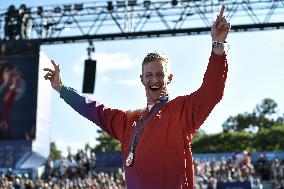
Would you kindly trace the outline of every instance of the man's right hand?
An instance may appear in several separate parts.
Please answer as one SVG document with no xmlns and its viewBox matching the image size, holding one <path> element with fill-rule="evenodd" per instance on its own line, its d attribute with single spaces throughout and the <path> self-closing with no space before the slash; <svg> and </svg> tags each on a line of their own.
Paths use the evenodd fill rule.
<svg viewBox="0 0 284 189">
<path fill-rule="evenodd" d="M 45 80 L 50 80 L 51 85 L 53 89 L 54 89 L 58 92 L 60 93 L 61 89 L 63 85 L 61 81 L 60 73 L 60 69 L 58 64 L 57 66 L 53 60 L 51 60 L 52 64 L 53 64 L 54 70 L 53 70 L 49 68 L 44 68 L 43 70 L 48 72 L 44 75 Z"/>
</svg>

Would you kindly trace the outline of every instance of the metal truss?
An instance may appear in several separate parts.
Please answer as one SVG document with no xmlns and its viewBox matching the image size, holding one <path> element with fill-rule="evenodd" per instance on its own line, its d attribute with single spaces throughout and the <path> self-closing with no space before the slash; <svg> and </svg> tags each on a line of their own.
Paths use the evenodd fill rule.
<svg viewBox="0 0 284 189">
<path fill-rule="evenodd" d="M 35 40 L 43 44 L 66 43 L 84 41 L 90 41 L 115 40 L 158 37 L 188 35 L 206 33 L 210 32 L 210 28 L 213 21 L 216 17 L 222 5 L 226 6 L 225 16 L 231 24 L 231 29 L 236 32 L 245 31 L 252 31 L 284 28 L 284 0 L 230 0 L 226 1 L 222 0 L 163 0 L 141 1 L 133 0 L 121 1 L 109 1 L 89 2 L 59 5 L 32 7 L 9 8 L 10 11 L 6 10 L 1 12 L 0 19 L 0 40 Z"/>
</svg>

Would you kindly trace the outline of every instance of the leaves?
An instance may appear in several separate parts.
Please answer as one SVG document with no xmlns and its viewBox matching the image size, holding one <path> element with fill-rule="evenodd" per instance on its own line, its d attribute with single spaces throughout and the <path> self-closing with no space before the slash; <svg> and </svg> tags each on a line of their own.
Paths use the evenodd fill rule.
<svg viewBox="0 0 284 189">
<path fill-rule="evenodd" d="M 276 151 L 283 150 L 284 146 L 284 124 L 279 125 L 275 125 L 270 129 L 263 129 L 257 133 L 252 133 L 244 131 L 240 131 L 224 133 L 220 133 L 211 135 L 206 135 L 206 134 L 201 137 L 194 138 L 192 142 L 192 149 L 193 153 L 210 153 L 233 152 L 240 152 L 245 150 L 250 152 L 259 151 Z"/>
<path fill-rule="evenodd" d="M 224 122 L 222 126 L 224 132 L 228 132 L 243 131 L 243 130 L 255 132 L 256 131 L 261 131 L 261 130 L 266 128 L 270 128 L 274 125 L 280 124 L 283 123 L 283 118 L 278 116 L 278 118 L 274 119 L 273 118 L 273 117 L 277 117 L 277 113 L 276 108 L 277 108 L 277 104 L 274 100 L 267 98 L 257 105 L 256 106 L 252 113 L 244 112 L 246 113 L 239 114 L 235 116 L 231 116 Z"/>
<path fill-rule="evenodd" d="M 115 151 L 119 151 L 121 150 L 121 146 L 120 142 L 112 138 L 106 133 L 100 130 L 98 132 L 100 136 L 97 138 L 96 139 L 99 143 L 94 149 L 93 151 L 96 152 L 100 152 Z"/>
<path fill-rule="evenodd" d="M 62 157 L 62 152 L 61 151 L 57 149 L 55 142 L 51 142 L 50 145 L 50 154 L 52 158 L 53 156 L 53 159 L 61 159 Z"/>
<path fill-rule="evenodd" d="M 256 105 L 255 109 L 251 113 L 247 112 L 238 114 L 235 116 L 231 116 L 224 122 L 222 126 L 224 132 L 212 135 L 208 135 L 201 132 L 202 134 L 198 133 L 194 138 L 192 142 L 192 149 L 194 153 L 205 153 L 228 152 L 238 152 L 246 150 L 249 151 L 272 151 L 283 150 L 284 146 L 284 115 L 280 116 L 278 114 L 277 107 L 277 103 L 273 100 L 269 98 L 265 98 L 260 104 Z"/>
</svg>

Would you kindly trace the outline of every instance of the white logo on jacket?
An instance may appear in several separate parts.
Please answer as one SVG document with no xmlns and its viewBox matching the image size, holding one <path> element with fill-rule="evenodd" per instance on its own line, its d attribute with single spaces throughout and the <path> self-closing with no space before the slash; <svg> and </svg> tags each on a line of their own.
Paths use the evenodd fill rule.
<svg viewBox="0 0 284 189">
<path fill-rule="evenodd" d="M 157 118 L 160 118 L 158 119 L 162 118 L 162 114 L 161 109 L 157 114 Z"/>
</svg>

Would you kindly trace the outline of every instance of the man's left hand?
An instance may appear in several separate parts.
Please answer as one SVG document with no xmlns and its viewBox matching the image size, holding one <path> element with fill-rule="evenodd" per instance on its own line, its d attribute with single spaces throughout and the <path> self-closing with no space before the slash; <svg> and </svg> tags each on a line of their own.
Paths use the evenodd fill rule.
<svg viewBox="0 0 284 189">
<path fill-rule="evenodd" d="M 230 30 L 230 23 L 228 23 L 224 16 L 224 14 L 225 6 L 223 5 L 217 18 L 211 28 L 211 33 L 212 41 L 224 42 L 225 41 Z"/>
</svg>

